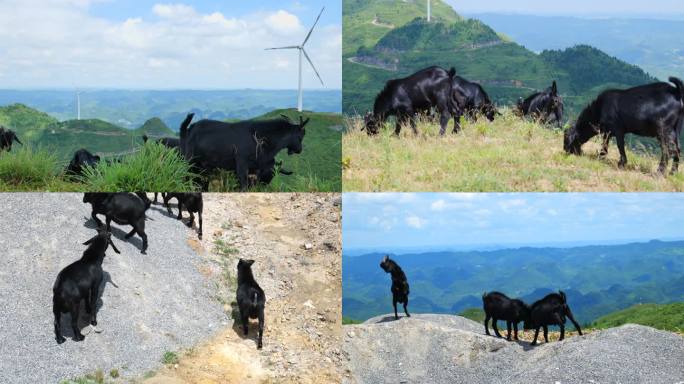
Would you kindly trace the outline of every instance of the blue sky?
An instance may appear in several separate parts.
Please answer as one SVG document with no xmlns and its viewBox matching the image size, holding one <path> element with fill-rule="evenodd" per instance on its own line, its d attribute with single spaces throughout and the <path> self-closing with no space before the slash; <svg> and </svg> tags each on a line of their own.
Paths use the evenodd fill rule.
<svg viewBox="0 0 684 384">
<path fill-rule="evenodd" d="M 510 244 L 523 245 L 582 242 L 604 242 L 661 239 L 684 239 L 682 220 L 684 216 L 684 194 L 678 193 L 560 193 L 556 194 L 532 193 L 507 194 L 467 193 L 444 194 L 344 193 L 343 198 L 343 243 L 345 250 L 352 249 L 412 248 L 419 247 L 433 248 L 441 246 L 446 248 L 475 245 L 489 246 Z"/>
<path fill-rule="evenodd" d="M 562 1 L 534 0 L 491 0 L 483 1 L 461 0 L 445 0 L 461 13 L 477 13 L 486 12 L 509 13 L 519 13 L 541 15 L 582 16 L 598 15 L 603 16 L 639 16 L 684 14 L 684 3 L 680 0 L 627 1 L 623 0 L 584 0 Z"/>
<path fill-rule="evenodd" d="M 305 61 L 303 81 L 304 88 L 341 89 L 341 0 L 293 1 L 138 0 L 1 0 L 0 8 L 0 88 L 28 89 L 43 88 L 207 89 L 295 89 L 297 85 L 298 56 L 296 50 L 264 51 L 266 47 L 300 45 L 323 5 L 326 9 L 307 45 L 307 51 L 323 79 L 324 85 L 320 84 L 310 66 Z"/>
</svg>

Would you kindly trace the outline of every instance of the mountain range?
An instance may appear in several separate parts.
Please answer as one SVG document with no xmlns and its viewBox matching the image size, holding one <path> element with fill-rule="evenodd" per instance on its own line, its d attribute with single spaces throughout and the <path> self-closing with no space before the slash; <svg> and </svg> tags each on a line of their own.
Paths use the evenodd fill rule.
<svg viewBox="0 0 684 384">
<path fill-rule="evenodd" d="M 409 309 L 417 313 L 459 313 L 468 308 L 481 308 L 481 295 L 487 291 L 501 291 L 512 297 L 519 297 L 530 303 L 553 291 L 564 290 L 568 296 L 570 306 L 581 323 L 588 323 L 604 315 L 641 303 L 664 303 L 684 301 L 684 241 L 655 241 L 614 245 L 587 246 L 564 248 L 536 248 L 526 247 L 486 251 L 457 251 L 417 253 L 391 255 L 406 273 L 411 289 Z M 371 253 L 352 257 L 343 254 L 343 316 L 361 321 L 391 311 L 390 278 L 379 266 L 383 253 Z"/>
</svg>

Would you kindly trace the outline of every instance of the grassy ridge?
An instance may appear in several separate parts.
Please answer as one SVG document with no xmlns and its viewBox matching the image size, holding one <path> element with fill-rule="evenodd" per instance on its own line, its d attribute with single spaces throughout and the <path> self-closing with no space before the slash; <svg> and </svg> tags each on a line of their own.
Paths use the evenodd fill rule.
<svg viewBox="0 0 684 384">
<path fill-rule="evenodd" d="M 349 118 L 343 140 L 343 191 L 465 191 L 472 192 L 535 191 L 684 191 L 684 176 L 682 171 L 672 176 L 663 177 L 655 174 L 660 156 L 628 151 L 628 166 L 624 169 L 618 169 L 618 149 L 611 142 L 608 158 L 598 159 L 599 139 L 595 138 L 583 147 L 584 156 L 567 155 L 563 150 L 563 133 L 518 117 L 505 109 L 503 115 L 493 122 L 480 119 L 476 122 L 464 122 L 460 134 L 448 133 L 440 138 L 438 124 L 423 120 L 418 125 L 419 135 L 415 137 L 410 128 L 403 129 L 398 138 L 393 135 L 393 126 L 388 125 L 377 137 L 368 137 L 362 129 L 362 120 Z"/>
<path fill-rule="evenodd" d="M 673 303 L 671 304 L 641 304 L 601 317 L 592 323 L 592 327 L 599 328 L 607 328 L 616 327 L 628 323 L 640 324 L 663 330 L 666 330 L 680 333 L 684 332 L 684 303 Z"/>
</svg>

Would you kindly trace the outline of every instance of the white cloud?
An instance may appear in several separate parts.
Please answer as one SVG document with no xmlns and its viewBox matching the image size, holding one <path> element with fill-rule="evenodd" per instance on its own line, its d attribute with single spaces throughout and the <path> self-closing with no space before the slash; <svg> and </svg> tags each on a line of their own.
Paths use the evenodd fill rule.
<svg viewBox="0 0 684 384">
<path fill-rule="evenodd" d="M 405 221 L 408 226 L 416 229 L 420 229 L 424 227 L 427 223 L 427 220 L 424 219 L 420 217 L 413 215 L 409 215 L 411 216 L 406 217 Z"/>
<path fill-rule="evenodd" d="M 242 88 L 295 89 L 297 85 L 296 51 L 265 51 L 264 48 L 300 44 L 314 20 L 302 19 L 290 12 L 276 9 L 235 17 L 215 11 L 201 13 L 186 1 L 150 5 L 151 16 L 132 14 L 121 20 L 111 20 L 92 15 L 93 0 L 0 0 L 0 50 L 2 57 L 0 72 L 0 85 L 4 88 L 102 87 L 129 88 L 193 88 L 197 89 Z M 307 44 L 307 50 L 329 89 L 341 89 L 341 24 L 319 24 Z M 322 88 L 310 67 L 306 66 L 303 79 L 305 88 Z"/>
<path fill-rule="evenodd" d="M 447 206 L 447 205 L 445 201 L 441 199 L 433 202 L 430 207 L 432 211 L 438 211 L 436 212 L 443 211 Z"/>
</svg>

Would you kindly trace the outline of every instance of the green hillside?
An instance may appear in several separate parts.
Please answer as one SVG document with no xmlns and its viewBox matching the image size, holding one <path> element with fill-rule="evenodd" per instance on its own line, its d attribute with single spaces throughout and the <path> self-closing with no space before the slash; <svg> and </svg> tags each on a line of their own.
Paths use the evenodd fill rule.
<svg viewBox="0 0 684 384">
<path fill-rule="evenodd" d="M 55 169 L 62 169 L 76 150 L 82 148 L 106 157 L 117 157 L 130 155 L 139 151 L 143 134 L 153 137 L 175 136 L 175 132 L 170 129 L 158 118 L 150 118 L 139 128 L 131 130 L 97 119 L 90 119 L 59 121 L 40 111 L 18 104 L 0 108 L 0 124 L 16 131 L 21 140 L 29 147 L 48 152 L 55 163 Z M 294 191 L 341 191 L 341 133 L 343 125 L 341 114 L 332 113 L 318 113 L 306 111 L 302 114 L 311 119 L 307 126 L 302 153 L 290 156 L 284 150 L 279 156 L 284 168 L 295 173 L 289 176 L 278 175 L 269 186 L 259 187 L 259 190 Z M 293 109 L 271 111 L 255 119 L 279 118 L 282 113 L 294 120 L 299 120 L 299 113 Z M 217 191 L 236 189 L 234 177 L 231 181 L 225 182 Z M 41 188 L 35 183 L 21 188 Z M 26 156 L 40 152 L 28 151 Z"/>
<path fill-rule="evenodd" d="M 623 310 L 609 314 L 598 319 L 592 323 L 592 327 L 599 328 L 607 328 L 616 327 L 628 323 L 639 324 L 663 330 L 678 332 L 684 332 L 684 303 L 674 303 L 670 304 L 638 304 Z"/>
<path fill-rule="evenodd" d="M 496 103 L 509 105 L 536 90 L 548 87 L 553 79 L 557 80 L 562 94 L 566 99 L 566 110 L 573 116 L 600 91 L 610 86 L 627 87 L 655 80 L 637 67 L 623 62 L 589 46 L 579 46 L 560 51 L 547 51 L 537 54 L 505 38 L 480 21 L 464 19 L 442 1 L 433 0 L 436 18 L 428 24 L 425 18 L 424 2 L 411 2 L 372 0 L 363 2 L 345 2 L 343 65 L 343 111 L 348 114 L 361 113 L 372 108 L 373 99 L 387 80 L 408 75 L 420 69 L 433 65 L 456 68 L 459 75 L 482 84 Z M 391 27 L 378 26 L 378 18 Z"/>
</svg>

